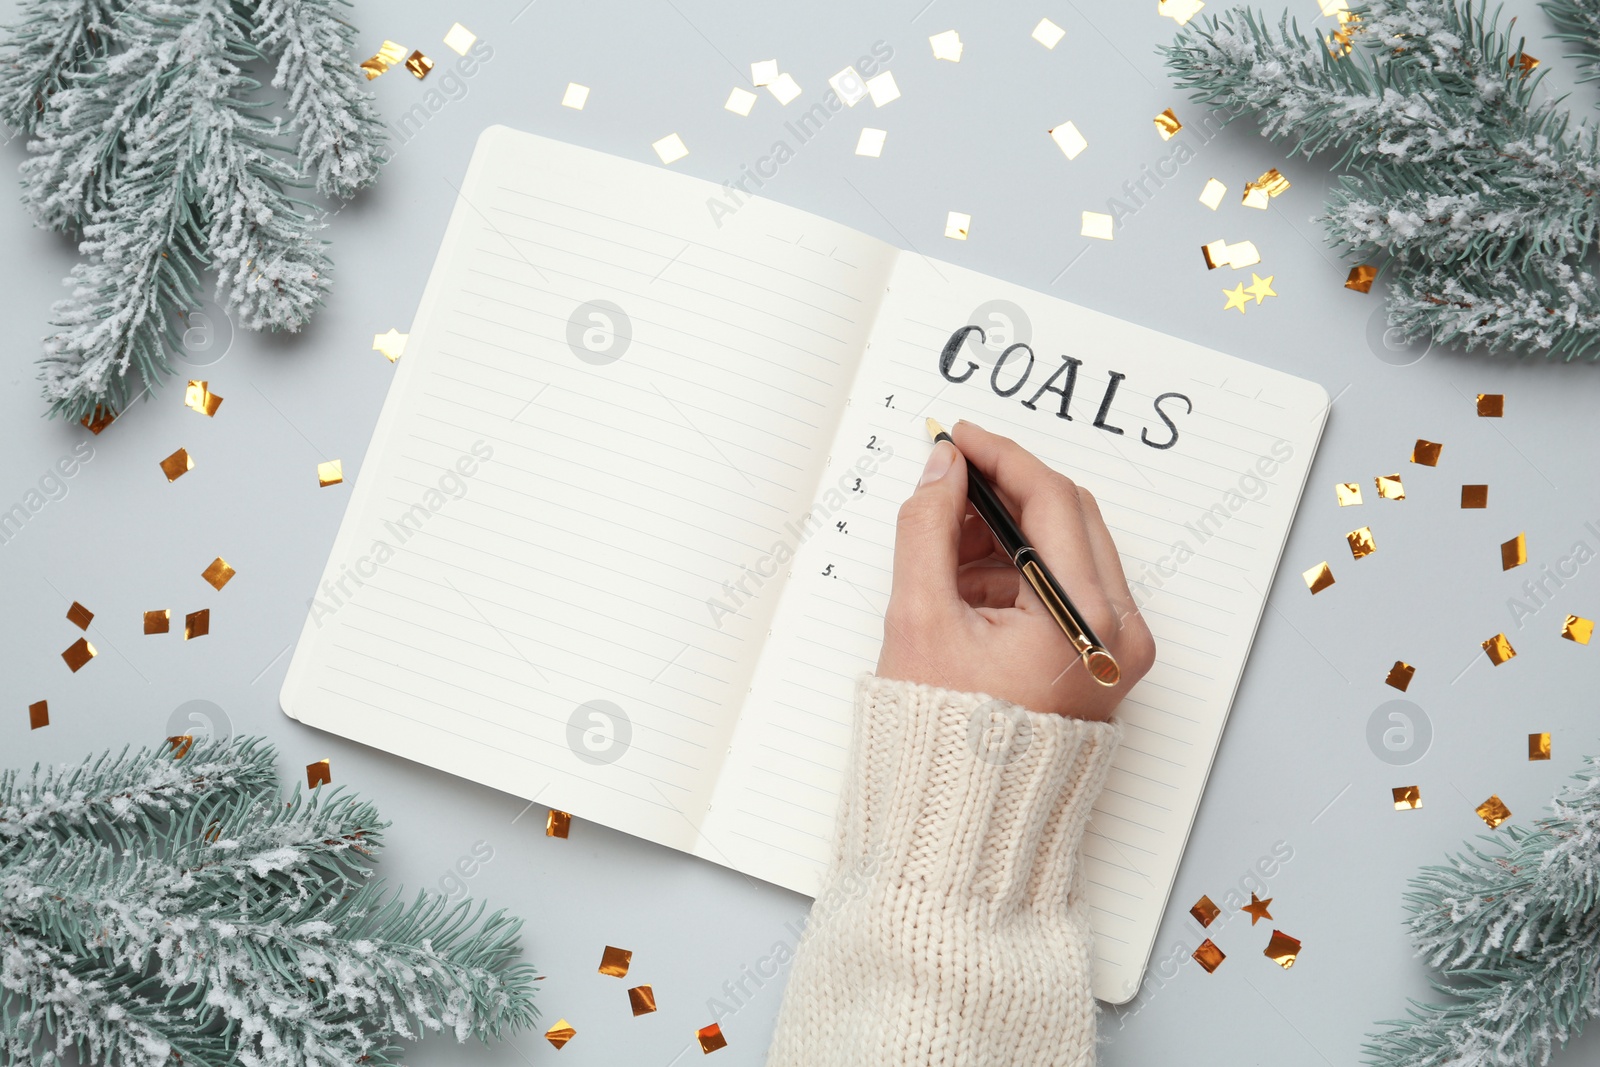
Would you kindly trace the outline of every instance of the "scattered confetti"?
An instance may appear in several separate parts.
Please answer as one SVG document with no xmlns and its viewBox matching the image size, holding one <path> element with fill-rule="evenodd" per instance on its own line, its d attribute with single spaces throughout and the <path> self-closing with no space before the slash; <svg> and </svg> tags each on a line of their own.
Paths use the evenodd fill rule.
<svg viewBox="0 0 1600 1067">
<path fill-rule="evenodd" d="M 185 405 L 191 409 L 209 417 L 214 416 L 224 398 L 209 391 L 208 382 L 203 380 L 189 380 L 185 392 Z"/>
<path fill-rule="evenodd" d="M 1200 202 L 1213 211 L 1217 210 L 1227 191 L 1227 185 L 1214 178 L 1209 178 L 1199 197 Z"/>
<path fill-rule="evenodd" d="M 1266 191 L 1270 197 L 1275 198 L 1285 192 L 1291 187 L 1291 183 L 1281 174 L 1277 168 L 1271 168 L 1258 177 L 1254 183 L 1247 183 L 1247 188 L 1252 185 Z"/>
<path fill-rule="evenodd" d="M 860 133 L 855 151 L 856 155 L 880 158 L 886 138 L 886 131 L 872 128 L 863 128 Z"/>
<path fill-rule="evenodd" d="M 635 1017 L 655 1012 L 657 1008 L 653 990 L 649 984 L 630 988 L 628 994 L 632 1012 Z"/>
<path fill-rule="evenodd" d="M 1208 973 L 1214 973 L 1217 968 L 1226 958 L 1224 954 L 1209 937 L 1196 949 L 1192 956 Z"/>
<path fill-rule="evenodd" d="M 1461 509 L 1481 509 L 1487 507 L 1487 493 L 1488 487 L 1485 483 L 1475 485 L 1462 485 L 1461 490 Z"/>
<path fill-rule="evenodd" d="M 1203 895 L 1189 910 L 1190 915 L 1203 927 L 1208 927 L 1222 911 L 1207 895 Z"/>
<path fill-rule="evenodd" d="M 1241 282 L 1232 290 L 1223 289 L 1223 293 L 1227 299 L 1224 311 L 1237 308 L 1244 315 L 1249 301 L 1249 295 L 1246 291 L 1245 285 Z"/>
<path fill-rule="evenodd" d="M 1067 121 L 1049 130 L 1049 135 L 1056 143 L 1069 160 L 1075 159 L 1087 146 L 1087 142 L 1073 122 Z"/>
<path fill-rule="evenodd" d="M 1477 394 L 1476 399 L 1477 413 L 1479 417 L 1491 417 L 1496 418 L 1503 417 L 1504 405 L 1504 394 Z"/>
<path fill-rule="evenodd" d="M 1384 683 L 1402 692 L 1407 690 L 1415 674 L 1415 667 L 1397 659 L 1386 677 Z"/>
<path fill-rule="evenodd" d="M 406 69 L 419 80 L 424 79 L 435 65 L 433 61 L 419 50 L 415 50 L 405 60 Z"/>
<path fill-rule="evenodd" d="M 1056 24 L 1047 18 L 1042 18 L 1032 32 L 1031 37 L 1052 51 L 1065 35 L 1065 31 Z"/>
<path fill-rule="evenodd" d="M 1335 486 L 1339 507 L 1359 505 L 1363 502 L 1359 483 L 1340 483 Z"/>
<path fill-rule="evenodd" d="M 869 94 L 866 84 L 854 67 L 850 65 L 828 79 L 828 84 L 846 106 L 853 107 Z"/>
<path fill-rule="evenodd" d="M 1496 795 L 1492 795 L 1475 809 L 1476 813 L 1492 831 L 1510 818 L 1512 813 L 1500 798 Z"/>
<path fill-rule="evenodd" d="M 1267 189 L 1247 181 L 1242 195 L 1241 202 L 1244 207 L 1262 210 L 1266 210 L 1269 205 L 1270 197 Z"/>
<path fill-rule="evenodd" d="M 1528 761 L 1546 761 L 1551 759 L 1551 734 L 1546 732 L 1528 734 Z"/>
<path fill-rule="evenodd" d="M 95 615 L 80 603 L 74 600 L 66 614 L 67 619 L 81 630 L 87 630 Z"/>
<path fill-rule="evenodd" d="M 546 836 L 551 837 L 565 839 L 569 837 L 571 818 L 570 813 L 551 808 L 547 816 Z"/>
<path fill-rule="evenodd" d="M 652 143 L 652 147 L 658 155 L 663 164 L 670 164 L 686 156 L 689 152 L 679 134 L 673 133 Z"/>
<path fill-rule="evenodd" d="M 1252 271 L 1252 284 L 1246 289 L 1255 299 L 1257 305 L 1263 302 L 1266 297 L 1277 295 L 1271 286 L 1276 275 L 1269 275 L 1264 279 Z"/>
<path fill-rule="evenodd" d="M 1351 269 L 1344 284 L 1346 288 L 1362 293 L 1370 293 L 1372 286 L 1377 274 L 1377 268 L 1370 265 L 1359 265 Z"/>
<path fill-rule="evenodd" d="M 1257 921 L 1262 919 L 1269 920 L 1273 918 L 1268 909 L 1274 898 L 1268 898 L 1264 900 L 1259 899 L 1256 893 L 1252 892 L 1250 903 L 1243 906 L 1240 910 L 1251 915 L 1252 921 L 1251 926 L 1256 925 Z"/>
<path fill-rule="evenodd" d="M 626 977 L 631 964 L 632 951 L 607 945 L 603 950 L 602 959 L 598 969 L 598 974 L 614 977 Z"/>
<path fill-rule="evenodd" d="M 184 447 L 179 449 L 161 461 L 160 466 L 169 483 L 174 481 L 194 468 L 193 459 Z"/>
<path fill-rule="evenodd" d="M 78 671 L 97 655 L 97 649 L 86 638 L 80 638 L 60 655 L 73 673 Z"/>
<path fill-rule="evenodd" d="M 189 640 L 209 635 L 209 609 L 201 609 L 201 610 L 189 613 L 185 616 L 184 631 L 184 640 Z"/>
<path fill-rule="evenodd" d="M 744 117 L 748 117 L 755 103 L 758 98 L 756 94 L 740 87 L 733 87 L 723 108 L 729 111 Z"/>
<path fill-rule="evenodd" d="M 313 789 L 326 784 L 331 784 L 331 765 L 330 760 L 326 758 L 306 765 L 307 788 Z"/>
<path fill-rule="evenodd" d="M 384 334 L 374 335 L 372 349 L 381 352 L 391 363 L 396 362 L 404 352 L 408 339 L 408 335 L 391 328 Z"/>
<path fill-rule="evenodd" d="M 170 629 L 170 608 L 143 612 L 143 631 L 145 635 L 156 635 L 168 633 Z"/>
<path fill-rule="evenodd" d="M 1364 527 L 1350 532 L 1346 536 L 1353 558 L 1358 560 L 1375 552 L 1375 543 L 1370 527 Z"/>
<path fill-rule="evenodd" d="M 1264 954 L 1285 970 L 1289 969 L 1294 965 L 1301 947 L 1301 941 L 1274 929 Z"/>
<path fill-rule="evenodd" d="M 1169 140 L 1183 128 L 1182 124 L 1172 109 L 1168 108 L 1156 116 L 1153 121 L 1162 140 Z"/>
<path fill-rule="evenodd" d="M 1101 240 L 1110 241 L 1114 239 L 1115 222 L 1111 214 L 1089 211 L 1083 211 L 1081 217 L 1081 235 L 1087 237 Z"/>
<path fill-rule="evenodd" d="M 453 24 L 443 39 L 443 43 L 459 55 L 465 55 L 476 41 L 478 37 L 458 22 Z"/>
<path fill-rule="evenodd" d="M 1395 810 L 1416 810 L 1423 807 L 1419 786 L 1392 787 L 1393 805 Z"/>
<path fill-rule="evenodd" d="M 1260 255 L 1253 242 L 1247 241 L 1230 244 L 1221 238 L 1202 246 L 1202 253 L 1208 269 L 1215 269 L 1221 266 L 1230 266 L 1241 268 L 1254 265 L 1260 262 Z"/>
<path fill-rule="evenodd" d="M 1313 596 L 1336 583 L 1328 563 L 1325 561 L 1305 571 L 1302 576 Z"/>
<path fill-rule="evenodd" d="M 589 87 L 575 82 L 569 82 L 565 88 L 561 102 L 562 106 L 576 110 L 583 110 L 591 91 Z M 754 94 L 748 94 L 753 100 Z"/>
<path fill-rule="evenodd" d="M 891 72 L 886 71 L 864 82 L 875 106 L 881 107 L 900 98 L 901 93 Z"/>
<path fill-rule="evenodd" d="M 948 213 L 944 236 L 951 239 L 964 240 L 968 238 L 971 219 L 969 214 L 952 211 Z"/>
<path fill-rule="evenodd" d="M 30 729 L 35 730 L 46 727 L 49 723 L 48 701 L 42 700 L 29 705 L 29 711 Z"/>
<path fill-rule="evenodd" d="M 1518 71 L 1524 78 L 1539 65 L 1540 60 L 1520 51 L 1517 55 L 1508 58 L 1508 66 L 1512 69 Z"/>
<path fill-rule="evenodd" d="M 1594 622 L 1588 619 L 1569 614 L 1564 622 L 1561 636 L 1576 643 L 1586 645 L 1590 642 L 1594 627 Z"/>
<path fill-rule="evenodd" d="M 1415 464 L 1433 467 L 1437 466 L 1442 448 L 1441 444 L 1422 439 L 1418 439 L 1415 444 L 1410 461 Z"/>
<path fill-rule="evenodd" d="M 117 414 L 109 408 L 97 405 L 91 414 L 85 416 L 80 420 L 80 424 L 97 436 L 117 418 Z"/>
<path fill-rule="evenodd" d="M 1516 537 L 1505 542 L 1500 546 L 1502 566 L 1502 570 L 1510 570 L 1527 562 L 1526 542 L 1525 533 L 1519 533 Z"/>
<path fill-rule="evenodd" d="M 210 563 L 202 573 L 202 577 L 215 589 L 219 591 L 229 582 L 236 572 L 220 555 Z"/>
<path fill-rule="evenodd" d="M 339 484 L 343 482 L 342 460 L 336 459 L 330 461 L 320 462 L 317 466 L 317 476 L 319 487 L 326 487 Z"/>
<path fill-rule="evenodd" d="M 1324 38 L 1332 58 L 1337 59 L 1347 55 L 1352 51 L 1354 35 L 1359 31 L 1360 16 L 1342 8 L 1336 12 L 1340 23 L 1340 29 Z"/>
<path fill-rule="evenodd" d="M 802 90 L 797 81 L 789 73 L 782 73 L 766 85 L 769 91 L 781 104 L 785 106 L 801 95 Z"/>
<path fill-rule="evenodd" d="M 768 60 L 751 63 L 751 76 L 753 85 L 757 87 L 766 86 L 779 76 L 779 68 L 776 60 Z"/>
<path fill-rule="evenodd" d="M 576 1031 L 563 1017 L 546 1031 L 544 1036 L 558 1051 L 575 1036 Z"/>
<path fill-rule="evenodd" d="M 1377 476 L 1374 481 L 1380 498 L 1399 501 L 1405 499 L 1405 493 L 1400 473 L 1387 476 Z"/>
<path fill-rule="evenodd" d="M 1171 18 L 1180 26 L 1184 25 L 1205 6 L 1203 0 L 1158 0 L 1158 15 Z"/>
<path fill-rule="evenodd" d="M 1321 16 L 1332 16 L 1342 11 L 1348 10 L 1348 0 L 1318 0 Z"/>
<path fill-rule="evenodd" d="M 727 1042 L 720 1029 L 720 1025 L 715 1022 L 697 1031 L 697 1038 L 703 1053 L 708 1054 L 726 1047 Z"/>
<path fill-rule="evenodd" d="M 188 754 L 194 744 L 194 737 L 190 735 L 176 735 L 165 738 L 169 746 L 169 753 L 174 759 L 181 760 Z"/>
<path fill-rule="evenodd" d="M 1484 641 L 1481 646 L 1493 664 L 1497 666 L 1516 656 L 1516 652 L 1504 634 L 1500 633 L 1489 639 Z"/>
<path fill-rule="evenodd" d="M 405 60 L 407 53 L 406 47 L 390 40 L 385 40 L 377 53 L 361 63 L 360 67 L 369 81 L 376 78 L 395 65 Z"/>
<path fill-rule="evenodd" d="M 928 41 L 932 47 L 934 58 L 955 63 L 960 61 L 964 47 L 959 37 L 958 32 L 952 29 L 930 36 Z"/>
</svg>

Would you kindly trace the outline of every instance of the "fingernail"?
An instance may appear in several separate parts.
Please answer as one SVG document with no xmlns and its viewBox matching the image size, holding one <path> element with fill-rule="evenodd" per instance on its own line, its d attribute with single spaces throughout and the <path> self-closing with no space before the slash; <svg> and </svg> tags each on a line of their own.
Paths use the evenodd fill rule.
<svg viewBox="0 0 1600 1067">
<path fill-rule="evenodd" d="M 930 455 L 919 483 L 919 487 L 928 484 L 941 478 L 947 473 L 951 466 L 955 457 L 955 448 L 947 442 L 939 441 Z"/>
</svg>

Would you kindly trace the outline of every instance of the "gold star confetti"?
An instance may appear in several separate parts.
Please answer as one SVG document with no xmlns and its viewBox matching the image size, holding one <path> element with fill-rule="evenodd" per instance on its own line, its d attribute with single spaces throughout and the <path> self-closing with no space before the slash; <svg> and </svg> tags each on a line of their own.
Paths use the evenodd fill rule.
<svg viewBox="0 0 1600 1067">
<path fill-rule="evenodd" d="M 1369 265 L 1359 265 L 1351 269 L 1344 284 L 1346 288 L 1362 293 L 1370 293 L 1377 274 L 1376 267 Z"/>
<path fill-rule="evenodd" d="M 331 763 L 329 759 L 323 759 L 306 765 L 307 789 L 313 789 L 326 784 L 331 784 Z"/>
<path fill-rule="evenodd" d="M 1411 457 L 1411 463 L 1433 467 L 1437 466 L 1442 448 L 1441 444 L 1421 439 L 1417 439 Z"/>
<path fill-rule="evenodd" d="M 1475 809 L 1476 813 L 1492 831 L 1510 818 L 1512 813 L 1500 798 L 1496 795 L 1492 795 Z"/>
<path fill-rule="evenodd" d="M 1380 498 L 1399 501 L 1405 499 L 1405 493 L 1400 473 L 1387 476 L 1377 476 L 1374 481 Z"/>
<path fill-rule="evenodd" d="M 724 109 L 744 117 L 748 117 L 757 99 L 757 94 L 736 86 L 731 90 L 728 98 L 724 105 Z"/>
<path fill-rule="evenodd" d="M 1083 211 L 1081 215 L 1081 227 L 1080 232 L 1082 236 L 1101 240 L 1110 241 L 1114 239 L 1115 222 L 1111 215 L 1103 213 L 1088 211 Z"/>
<path fill-rule="evenodd" d="M 1262 210 L 1266 210 L 1269 205 L 1270 196 L 1267 190 L 1253 182 L 1247 181 L 1244 187 L 1241 202 L 1244 207 Z"/>
<path fill-rule="evenodd" d="M 1339 507 L 1353 506 L 1362 504 L 1362 497 L 1359 483 L 1340 483 L 1335 486 Z"/>
<path fill-rule="evenodd" d="M 174 481 L 194 468 L 193 459 L 185 448 L 180 448 L 160 462 L 160 466 L 169 483 Z"/>
<path fill-rule="evenodd" d="M 1248 288 L 1248 292 L 1255 298 L 1256 304 L 1262 303 L 1267 296 L 1277 296 L 1271 285 L 1276 275 L 1269 275 L 1264 279 L 1252 271 L 1252 283 Z"/>
<path fill-rule="evenodd" d="M 208 382 L 203 380 L 189 380 L 185 392 L 185 405 L 191 409 L 209 417 L 214 416 L 222 401 L 222 397 L 209 391 Z"/>
<path fill-rule="evenodd" d="M 784 72 L 765 86 L 781 105 L 786 106 L 803 93 L 801 87 L 791 74 Z"/>
<path fill-rule="evenodd" d="M 1461 489 L 1461 509 L 1481 509 L 1487 507 L 1487 494 L 1488 486 L 1483 484 L 1463 485 Z"/>
<path fill-rule="evenodd" d="M 209 609 L 201 609 L 201 610 L 189 613 L 185 616 L 184 633 L 184 640 L 189 640 L 209 635 Z"/>
<path fill-rule="evenodd" d="M 453 24 L 443 39 L 443 43 L 459 55 L 465 55 L 477 40 L 477 36 L 458 22 Z"/>
<path fill-rule="evenodd" d="M 1060 27 L 1047 18 L 1042 18 L 1032 32 L 1031 37 L 1052 51 L 1065 35 L 1065 31 Z"/>
<path fill-rule="evenodd" d="M 1272 920 L 1272 916 L 1268 910 L 1273 898 L 1268 898 L 1264 900 L 1259 899 L 1256 894 L 1252 891 L 1250 904 L 1243 906 L 1240 910 L 1251 915 L 1253 927 L 1260 919 Z"/>
<path fill-rule="evenodd" d="M 1172 109 L 1168 108 L 1158 115 L 1153 120 L 1159 134 L 1164 141 L 1169 140 L 1183 128 L 1182 124 Z"/>
<path fill-rule="evenodd" d="M 1370 527 L 1364 527 L 1350 532 L 1346 536 L 1353 558 L 1360 559 L 1375 552 L 1375 544 Z"/>
<path fill-rule="evenodd" d="M 1208 896 L 1204 895 L 1189 909 L 1189 914 L 1203 927 L 1208 927 L 1222 911 Z"/>
<path fill-rule="evenodd" d="M 1561 636 L 1576 643 L 1586 645 L 1590 642 L 1594 627 L 1594 622 L 1588 619 L 1569 614 L 1564 622 Z"/>
<path fill-rule="evenodd" d="M 929 42 L 933 51 L 934 58 L 955 63 L 960 61 L 964 47 L 956 30 L 947 30 L 929 37 Z"/>
<path fill-rule="evenodd" d="M 751 63 L 751 72 L 752 84 L 757 87 L 766 86 L 779 76 L 779 67 L 776 60 L 767 60 Z"/>
<path fill-rule="evenodd" d="M 901 93 L 891 72 L 886 71 L 881 74 L 867 80 L 865 85 L 873 102 L 876 107 L 881 107 L 900 98 Z"/>
<path fill-rule="evenodd" d="M 1225 289 L 1221 291 L 1227 299 L 1225 304 L 1224 311 L 1237 308 L 1244 315 L 1249 299 L 1245 285 L 1241 282 L 1232 290 Z"/>
<path fill-rule="evenodd" d="M 29 712 L 30 730 L 36 730 L 49 725 L 48 701 L 42 700 L 29 705 Z"/>
<path fill-rule="evenodd" d="M 1048 131 L 1049 135 L 1069 160 L 1075 159 L 1087 146 L 1086 140 L 1072 121 L 1062 123 Z"/>
<path fill-rule="evenodd" d="M 886 138 L 886 131 L 872 128 L 863 128 L 860 133 L 855 151 L 857 155 L 875 158 L 880 158 Z"/>
<path fill-rule="evenodd" d="M 558 1051 L 575 1036 L 576 1031 L 563 1017 L 546 1031 L 544 1036 Z"/>
<path fill-rule="evenodd" d="M 547 816 L 546 836 L 551 837 L 565 839 L 569 837 L 571 817 L 570 813 L 551 808 Z"/>
<path fill-rule="evenodd" d="M 176 761 L 184 758 L 193 746 L 194 740 L 193 735 L 176 735 L 165 738 L 169 748 L 169 753 Z"/>
<path fill-rule="evenodd" d="M 649 984 L 630 988 L 628 994 L 632 1012 L 635 1017 L 655 1012 L 657 1008 L 653 990 Z"/>
<path fill-rule="evenodd" d="M 326 487 L 339 484 L 343 482 L 342 460 L 336 459 L 329 461 L 322 462 L 317 465 L 317 476 L 319 487 Z"/>
<path fill-rule="evenodd" d="M 1212 210 L 1216 211 L 1227 191 L 1227 185 L 1214 178 L 1209 178 L 1199 197 L 1200 202 Z"/>
<path fill-rule="evenodd" d="M 947 220 L 944 232 L 944 236 L 951 239 L 964 240 L 968 238 L 971 221 L 971 215 L 959 212 L 952 211 L 947 214 Z"/>
<path fill-rule="evenodd" d="M 1226 959 L 1225 955 L 1212 940 L 1208 938 L 1196 949 L 1192 956 L 1208 973 L 1214 973 L 1217 968 Z"/>
<path fill-rule="evenodd" d="M 80 420 L 80 424 L 97 436 L 117 418 L 117 414 L 109 408 L 97 405 L 91 414 L 85 416 Z"/>
<path fill-rule="evenodd" d="M 1386 676 L 1384 683 L 1402 692 L 1407 690 L 1415 674 L 1415 667 L 1402 661 L 1397 660 Z"/>
<path fill-rule="evenodd" d="M 1393 805 L 1396 811 L 1421 809 L 1423 805 L 1419 786 L 1392 787 Z"/>
<path fill-rule="evenodd" d="M 170 608 L 143 612 L 143 631 L 145 635 L 156 635 L 168 633 L 170 629 Z"/>
<path fill-rule="evenodd" d="M 560 106 L 575 110 L 583 110 L 590 94 L 590 88 L 579 83 L 569 82 L 564 90 Z M 753 102 L 755 97 L 754 93 L 747 93 Z M 745 113 L 748 114 L 748 108 Z"/>
<path fill-rule="evenodd" d="M 672 133 L 652 143 L 652 147 L 663 163 L 668 165 L 688 155 L 688 150 L 678 133 Z"/>
<path fill-rule="evenodd" d="M 372 346 L 373 350 L 379 351 L 392 363 L 396 362 L 404 352 L 408 339 L 408 335 L 391 328 L 384 334 L 375 335 Z"/>
<path fill-rule="evenodd" d="M 1171 18 L 1180 26 L 1184 25 L 1205 6 L 1203 0 L 1158 0 L 1158 15 Z"/>
<path fill-rule="evenodd" d="M 97 655 L 97 649 L 86 638 L 80 638 L 60 655 L 73 673 L 78 671 Z"/>
<path fill-rule="evenodd" d="M 95 615 L 80 603 L 75 600 L 71 605 L 66 615 L 67 619 L 80 629 L 86 631 Z"/>
<path fill-rule="evenodd" d="M 708 1054 L 726 1047 L 727 1041 L 716 1022 L 700 1029 L 695 1033 L 703 1053 Z"/>
<path fill-rule="evenodd" d="M 1516 656 L 1516 652 L 1504 634 L 1500 633 L 1489 639 L 1482 642 L 1481 646 L 1490 659 L 1492 664 L 1497 666 Z"/>
<path fill-rule="evenodd" d="M 412 52 L 405 61 L 406 69 L 419 80 L 423 80 L 436 64 L 432 60 L 419 50 Z"/>
<path fill-rule="evenodd" d="M 1479 417 L 1491 417 L 1496 418 L 1503 417 L 1504 407 L 1504 394 L 1476 394 L 1476 409 Z"/>
<path fill-rule="evenodd" d="M 1274 929 L 1264 954 L 1286 970 L 1294 965 L 1301 947 L 1301 941 Z"/>
<path fill-rule="evenodd" d="M 614 977 L 626 977 L 631 964 L 632 951 L 607 945 L 603 950 L 602 959 L 598 969 L 598 974 Z"/>
<path fill-rule="evenodd" d="M 1546 732 L 1528 734 L 1528 761 L 1547 761 L 1551 759 L 1551 734 Z"/>
<path fill-rule="evenodd" d="M 1303 572 L 1302 576 L 1313 596 L 1336 583 L 1328 563 L 1325 561 Z"/>
<path fill-rule="evenodd" d="M 220 555 L 211 562 L 202 573 L 202 577 L 215 589 L 219 591 L 229 582 L 236 572 Z"/>
<path fill-rule="evenodd" d="M 1502 566 L 1503 571 L 1512 569 L 1527 562 L 1526 540 L 1525 533 L 1519 533 L 1516 537 L 1505 542 L 1500 546 Z"/>
<path fill-rule="evenodd" d="M 392 41 L 385 40 L 377 53 L 361 63 L 360 67 L 369 81 L 378 77 L 396 64 L 405 60 L 408 51 L 404 46 Z"/>
</svg>

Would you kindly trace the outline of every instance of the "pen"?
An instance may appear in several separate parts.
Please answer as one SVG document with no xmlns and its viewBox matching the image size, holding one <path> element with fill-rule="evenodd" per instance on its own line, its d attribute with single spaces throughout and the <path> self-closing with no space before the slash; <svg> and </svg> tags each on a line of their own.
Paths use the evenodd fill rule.
<svg viewBox="0 0 1600 1067">
<path fill-rule="evenodd" d="M 1114 658 L 1099 641 L 1037 552 L 1025 539 L 1018 525 L 985 477 L 975 466 L 968 463 L 968 500 L 987 525 L 1001 548 L 1023 575 L 1078 653 L 1095 682 L 1108 687 L 1116 685 L 1120 678 L 1120 669 Z M 927 418 L 927 429 L 935 442 L 945 441 L 955 445 L 954 441 L 936 420 Z"/>
</svg>

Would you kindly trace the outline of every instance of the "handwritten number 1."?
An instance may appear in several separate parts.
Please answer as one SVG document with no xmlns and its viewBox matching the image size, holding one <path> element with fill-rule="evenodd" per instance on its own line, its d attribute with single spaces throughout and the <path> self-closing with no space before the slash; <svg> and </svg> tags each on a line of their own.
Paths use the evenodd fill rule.
<svg viewBox="0 0 1600 1067">
<path fill-rule="evenodd" d="M 888 408 L 892 407 L 892 401 L 894 397 L 894 394 L 891 394 L 886 397 L 885 402 L 885 407 Z"/>
</svg>

